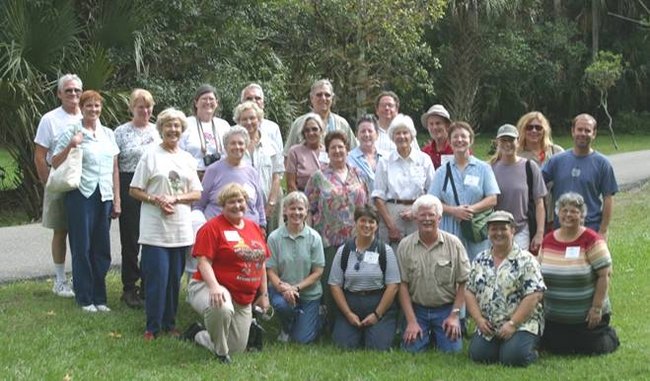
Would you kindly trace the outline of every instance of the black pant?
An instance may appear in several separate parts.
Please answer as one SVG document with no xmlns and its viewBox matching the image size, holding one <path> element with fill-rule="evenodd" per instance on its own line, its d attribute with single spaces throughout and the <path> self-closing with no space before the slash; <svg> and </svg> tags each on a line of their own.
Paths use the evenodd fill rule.
<svg viewBox="0 0 650 381">
<path fill-rule="evenodd" d="M 129 195 L 130 184 L 133 177 L 133 173 L 127 172 L 120 172 L 121 214 L 119 218 L 121 249 L 122 264 L 121 271 L 121 277 L 124 291 L 130 291 L 136 288 L 136 283 L 141 277 L 141 272 L 138 263 L 138 255 L 140 251 L 140 245 L 138 244 L 139 234 L 139 226 L 141 202 L 135 199 Z"/>
<path fill-rule="evenodd" d="M 619 347 L 620 343 L 615 330 L 609 325 L 610 319 L 610 314 L 604 314 L 600 324 L 592 329 L 587 328 L 587 323 L 573 324 L 564 324 L 546 320 L 543 334 L 541 344 L 542 349 L 557 354 L 566 355 L 570 354 L 599 355 L 613 352 Z"/>
</svg>

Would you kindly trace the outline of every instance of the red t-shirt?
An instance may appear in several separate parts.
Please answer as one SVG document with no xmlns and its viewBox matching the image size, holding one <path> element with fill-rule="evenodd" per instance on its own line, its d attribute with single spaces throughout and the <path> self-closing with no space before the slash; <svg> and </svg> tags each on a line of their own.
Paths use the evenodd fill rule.
<svg viewBox="0 0 650 381">
<path fill-rule="evenodd" d="M 234 302 L 241 305 L 247 305 L 253 302 L 265 271 L 265 260 L 271 256 L 260 228 L 252 220 L 244 219 L 244 227 L 239 229 L 232 225 L 222 214 L 209 221 L 198 231 L 192 254 L 195 257 L 203 256 L 211 261 L 214 273 L 218 282 L 229 291 Z M 201 274 L 198 270 L 194 275 L 194 279 L 203 281 Z"/>
<path fill-rule="evenodd" d="M 442 149 L 438 150 L 435 145 L 435 141 L 431 140 L 428 144 L 421 148 L 423 152 L 429 155 L 433 163 L 435 169 L 438 169 L 441 165 L 441 155 L 453 155 L 453 150 L 448 141 L 447 141 Z"/>
</svg>

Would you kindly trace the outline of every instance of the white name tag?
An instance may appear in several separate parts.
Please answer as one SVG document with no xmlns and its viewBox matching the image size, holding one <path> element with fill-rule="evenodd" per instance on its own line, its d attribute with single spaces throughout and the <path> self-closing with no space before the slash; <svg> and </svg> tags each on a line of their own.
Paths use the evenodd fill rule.
<svg viewBox="0 0 650 381">
<path fill-rule="evenodd" d="M 470 175 L 466 175 L 464 181 L 464 185 L 469 186 L 478 186 L 479 184 L 479 178 L 478 176 Z"/>
<path fill-rule="evenodd" d="M 380 255 L 376 252 L 374 252 L 366 251 L 364 255 L 364 262 L 370 264 L 374 264 L 372 265 L 378 264 L 379 256 Z"/>
<path fill-rule="evenodd" d="M 230 230 L 226 230 L 228 231 L 224 231 L 224 233 L 225 237 L 228 242 L 238 242 L 242 239 L 237 231 Z"/>
<path fill-rule="evenodd" d="M 321 151 L 319 154 L 319 158 L 318 158 L 320 163 L 327 164 L 329 163 L 329 157 L 327 152 Z"/>
<path fill-rule="evenodd" d="M 565 253 L 565 258 L 570 259 L 578 259 L 580 255 L 580 247 L 578 246 L 569 246 L 571 247 L 567 247 Z"/>
</svg>

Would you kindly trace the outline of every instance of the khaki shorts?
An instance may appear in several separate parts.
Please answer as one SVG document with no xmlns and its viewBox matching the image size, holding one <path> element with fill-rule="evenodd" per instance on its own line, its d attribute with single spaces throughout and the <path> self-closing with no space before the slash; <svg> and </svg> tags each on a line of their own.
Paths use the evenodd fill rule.
<svg viewBox="0 0 650 381">
<path fill-rule="evenodd" d="M 67 220 L 67 216 L 64 203 L 65 193 L 59 192 L 49 192 L 46 187 L 44 191 L 42 225 L 47 228 L 55 230 L 68 230 Z"/>
</svg>

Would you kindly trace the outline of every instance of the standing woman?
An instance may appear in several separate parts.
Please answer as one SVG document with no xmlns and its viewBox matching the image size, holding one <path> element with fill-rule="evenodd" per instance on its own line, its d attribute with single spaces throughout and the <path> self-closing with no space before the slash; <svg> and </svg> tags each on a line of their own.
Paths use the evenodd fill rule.
<svg viewBox="0 0 650 381">
<path fill-rule="evenodd" d="M 473 261 L 476 255 L 488 248 L 489 241 L 486 237 L 482 242 L 472 242 L 462 235 L 460 221 L 465 220 L 471 220 L 474 214 L 493 208 L 496 204 L 498 195 L 500 191 L 491 166 L 471 155 L 470 149 L 474 141 L 474 134 L 470 125 L 465 122 L 453 122 L 450 126 L 449 134 L 453 151 L 453 158 L 437 172 L 429 192 L 440 199 L 443 205 L 443 216 L 440 224 L 441 229 L 458 237 L 466 248 L 469 259 Z M 451 181 L 454 183 L 459 202 L 456 202 Z M 445 178 L 450 172 L 450 179 L 445 186 Z"/>
<path fill-rule="evenodd" d="M 360 171 L 370 193 L 374 188 L 375 173 L 378 161 L 383 156 L 378 150 L 376 144 L 378 137 L 378 128 L 377 120 L 371 113 L 363 116 L 358 120 L 356 128 L 357 133 L 356 135 L 359 142 L 359 146 L 353 149 L 348 156 L 348 163 L 352 166 L 356 167 Z"/>
<path fill-rule="evenodd" d="M 303 142 L 295 145 L 289 149 L 286 159 L 286 179 L 288 192 L 292 192 L 298 190 L 303 192 L 310 177 L 324 165 L 330 162 L 322 142 L 324 129 L 322 120 L 318 114 L 309 112 L 306 116 L 302 125 L 301 133 Z"/>
<path fill-rule="evenodd" d="M 412 118 L 399 113 L 391 122 L 388 132 L 397 149 L 390 152 L 388 156 L 381 159 L 377 166 L 374 187 L 372 191 L 372 198 L 382 221 L 379 227 L 379 237 L 396 249 L 401 239 L 417 229 L 412 212 L 411 206 L 418 197 L 426 193 L 433 181 L 435 171 L 431 160 L 427 154 L 413 148 L 412 141 L 416 139 L 416 132 Z"/>
<path fill-rule="evenodd" d="M 219 106 L 219 101 L 215 87 L 205 84 L 196 89 L 192 107 L 195 115 L 187 118 L 187 128 L 184 133 L 179 144 L 180 148 L 190 153 L 197 160 L 197 169 L 201 179 L 204 172 L 209 165 L 218 160 L 225 152 L 222 143 L 222 136 L 229 130 L 230 126 L 228 122 L 216 116 Z"/>
<path fill-rule="evenodd" d="M 68 233 L 72 257 L 73 285 L 76 301 L 85 312 L 108 312 L 105 277 L 111 263 L 110 238 L 110 219 L 118 217 L 121 211 L 117 157 L 119 150 L 112 130 L 102 125 L 100 121 L 103 99 L 99 93 L 91 89 L 82 93 L 79 103 L 82 115 L 81 124 L 73 125 L 63 132 L 58 140 L 52 163 L 55 169 L 64 162 L 72 148 L 78 147 L 83 151 L 82 172 L 79 188 L 65 194 L 65 206 L 68 217 Z"/>
<path fill-rule="evenodd" d="M 519 134 L 517 152 L 521 157 L 535 161 L 540 169 L 553 156 L 564 151 L 564 149 L 558 145 L 552 143 L 551 127 L 546 117 L 541 112 L 533 111 L 522 116 L 517 123 L 517 128 Z M 551 190 L 552 183 L 547 184 L 548 190 L 547 194 L 544 198 L 545 214 L 545 233 L 549 232 L 553 229 L 554 213 L 554 203 Z"/>
<path fill-rule="evenodd" d="M 280 318 L 281 332 L 278 339 L 285 342 L 290 340 L 303 344 L 310 343 L 317 338 L 320 325 L 319 309 L 322 292 L 320 281 L 325 263 L 321 237 L 315 230 L 305 224 L 307 215 L 308 199 L 303 193 L 295 191 L 288 194 L 283 200 L 283 212 L 286 217 L 286 223 L 270 234 L 267 242 L 272 255 L 267 264 L 267 275 L 270 286 L 269 291 L 271 304 Z"/>
<path fill-rule="evenodd" d="M 521 249 L 537 253 L 543 238 L 545 219 L 545 213 L 543 199 L 546 193 L 546 187 L 539 168 L 535 162 L 517 156 L 517 145 L 518 129 L 507 123 L 499 128 L 496 139 L 497 143 L 497 153 L 491 160 L 491 165 L 501 193 L 497 197 L 496 209 L 510 212 L 514 217 L 514 223 L 515 231 L 514 240 Z M 536 230 L 531 232 L 528 219 L 529 207 L 529 197 L 532 193 L 533 198 Z M 531 190 L 528 185 L 528 174 L 530 170 Z"/>
<path fill-rule="evenodd" d="M 191 211 L 190 204 L 200 198 L 201 185 L 196 172 L 196 163 L 190 155 L 178 147 L 182 133 L 187 127 L 185 115 L 180 111 L 170 108 L 161 112 L 158 116 L 156 125 L 162 138 L 162 143 L 153 147 L 143 155 L 136 168 L 130 187 L 130 195 L 142 203 L 140 223 L 140 235 L 138 243 L 143 246 L 141 264 L 145 282 L 145 292 L 146 328 L 144 340 L 153 340 L 162 331 L 169 332 L 173 335 L 178 336 L 175 322 L 183 265 L 186 253 L 194 241 L 190 215 Z"/>
<path fill-rule="evenodd" d="M 160 135 L 154 124 L 149 121 L 153 112 L 154 101 L 150 92 L 142 89 L 135 89 L 130 96 L 129 107 L 133 117 L 131 121 L 120 126 L 115 129 L 115 139 L 120 151 L 118 158 L 120 181 L 120 196 L 122 203 L 122 212 L 119 218 L 122 263 L 121 272 L 123 291 L 121 298 L 130 308 L 142 307 L 143 303 L 140 296 L 145 291 L 136 285 L 141 278 L 141 273 L 138 262 L 140 247 L 138 243 L 141 203 L 129 195 L 129 188 L 137 165 L 143 154 L 153 146 L 161 141 Z"/>
</svg>

